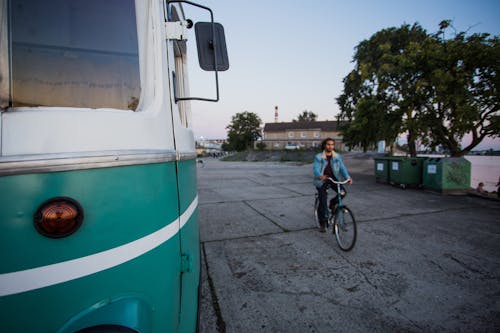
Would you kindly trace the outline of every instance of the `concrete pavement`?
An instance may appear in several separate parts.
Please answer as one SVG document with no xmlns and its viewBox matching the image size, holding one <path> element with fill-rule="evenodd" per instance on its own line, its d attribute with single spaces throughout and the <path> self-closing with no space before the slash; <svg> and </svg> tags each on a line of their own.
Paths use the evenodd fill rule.
<svg viewBox="0 0 500 333">
<path fill-rule="evenodd" d="M 348 187 L 346 203 L 354 212 L 358 225 L 358 240 L 354 249 L 347 253 L 339 250 L 332 233 L 320 234 L 313 222 L 313 206 L 312 165 L 248 162 L 222 162 L 207 158 L 204 168 L 198 167 L 198 182 L 202 260 L 201 332 L 472 332 L 500 332 L 500 202 L 466 196 L 443 196 L 421 190 L 403 189 L 375 183 L 373 175 L 373 161 L 361 154 L 345 155 L 345 162 L 355 183 Z"/>
</svg>

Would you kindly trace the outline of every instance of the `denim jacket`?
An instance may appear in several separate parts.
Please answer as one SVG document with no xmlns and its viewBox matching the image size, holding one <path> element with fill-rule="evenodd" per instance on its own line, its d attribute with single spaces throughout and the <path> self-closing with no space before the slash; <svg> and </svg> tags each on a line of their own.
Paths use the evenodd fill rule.
<svg viewBox="0 0 500 333">
<path fill-rule="evenodd" d="M 317 188 L 323 186 L 323 181 L 318 178 L 324 174 L 324 170 L 328 164 L 327 158 L 325 152 L 315 155 L 313 167 L 314 175 L 314 179 L 313 183 Z M 351 178 L 349 175 L 340 155 L 334 152 L 331 161 L 332 170 L 334 175 L 338 180 L 347 179 Z"/>
</svg>

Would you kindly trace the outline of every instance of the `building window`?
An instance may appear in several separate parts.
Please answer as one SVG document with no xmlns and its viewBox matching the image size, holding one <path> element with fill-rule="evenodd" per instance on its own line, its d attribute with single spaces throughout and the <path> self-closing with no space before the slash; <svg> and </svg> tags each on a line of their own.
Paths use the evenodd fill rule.
<svg viewBox="0 0 500 333">
<path fill-rule="evenodd" d="M 314 132 L 314 138 L 319 138 L 320 136 L 319 132 Z"/>
<path fill-rule="evenodd" d="M 305 132 L 301 132 L 301 138 L 306 138 L 307 136 Z"/>
<path fill-rule="evenodd" d="M 289 138 L 293 138 L 294 136 L 294 132 L 288 132 L 288 136 Z"/>
</svg>

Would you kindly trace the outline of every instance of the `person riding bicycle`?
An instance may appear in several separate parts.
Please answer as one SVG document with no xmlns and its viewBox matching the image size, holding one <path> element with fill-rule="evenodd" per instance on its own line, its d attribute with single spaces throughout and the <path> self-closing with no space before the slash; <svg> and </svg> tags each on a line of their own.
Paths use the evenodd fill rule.
<svg viewBox="0 0 500 333">
<path fill-rule="evenodd" d="M 332 186 L 332 183 L 327 181 L 327 178 L 331 178 L 338 182 L 342 178 L 347 179 L 349 184 L 352 184 L 352 180 L 344 164 L 340 155 L 334 151 L 335 143 L 332 138 L 326 138 L 321 145 L 323 151 L 315 155 L 313 167 L 314 177 L 314 185 L 318 191 L 319 201 L 318 212 L 317 210 L 320 227 L 320 232 L 326 232 L 325 228 L 328 218 L 327 195 L 327 190 L 330 185 L 335 191 L 337 191 L 337 186 Z M 336 197 L 330 201 L 330 209 L 337 202 L 338 198 Z M 341 194 L 343 198 L 346 192 L 344 187 L 341 184 Z"/>
</svg>

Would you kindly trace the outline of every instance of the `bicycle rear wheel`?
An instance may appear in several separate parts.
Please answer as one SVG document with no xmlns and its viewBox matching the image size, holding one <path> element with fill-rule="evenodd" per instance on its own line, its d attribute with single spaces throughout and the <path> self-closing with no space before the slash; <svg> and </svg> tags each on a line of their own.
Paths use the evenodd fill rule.
<svg viewBox="0 0 500 333">
<path fill-rule="evenodd" d="M 350 209 L 346 206 L 342 206 L 336 210 L 334 217 L 334 231 L 336 240 L 340 248 L 344 251 L 350 251 L 354 246 L 356 241 L 357 233 L 356 223 L 353 215 Z"/>
<path fill-rule="evenodd" d="M 319 198 L 317 194 L 315 197 L 314 207 L 314 211 L 313 213 L 315 226 L 319 226 L 318 210 L 319 204 Z"/>
</svg>

